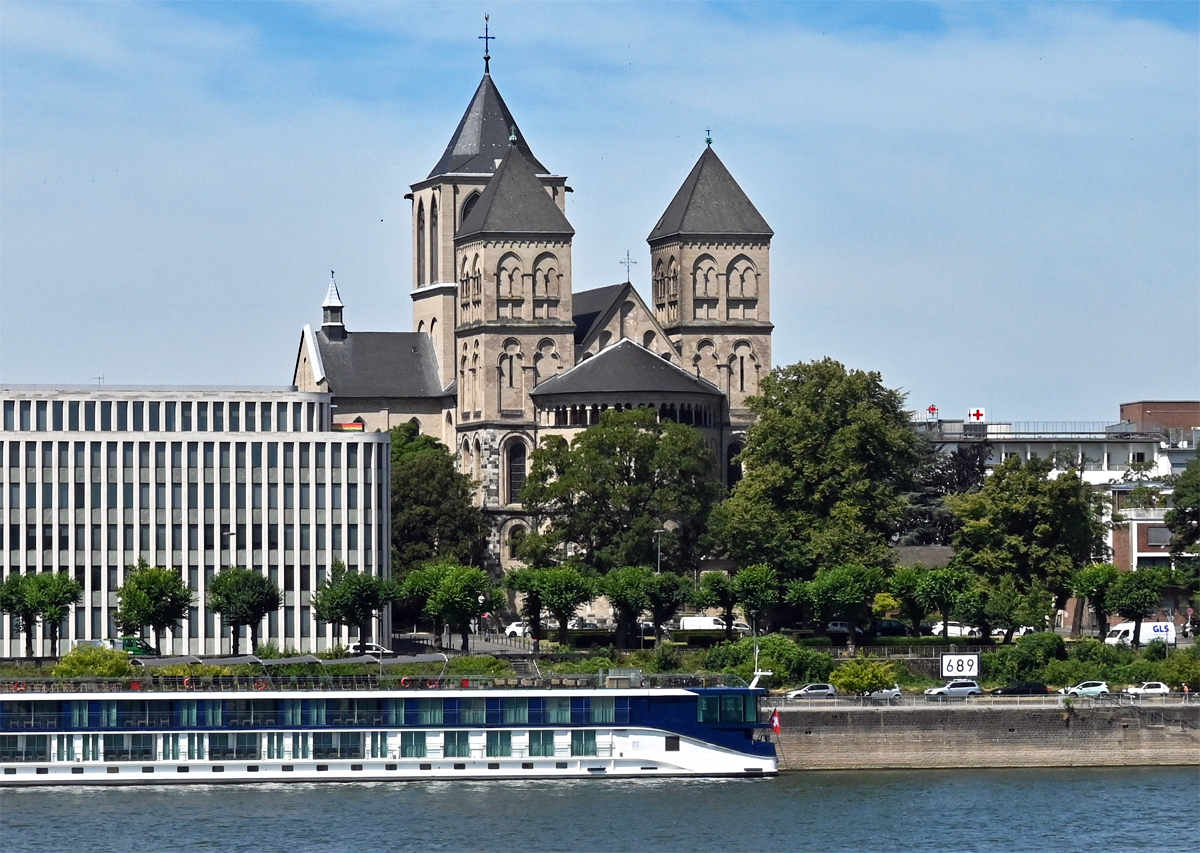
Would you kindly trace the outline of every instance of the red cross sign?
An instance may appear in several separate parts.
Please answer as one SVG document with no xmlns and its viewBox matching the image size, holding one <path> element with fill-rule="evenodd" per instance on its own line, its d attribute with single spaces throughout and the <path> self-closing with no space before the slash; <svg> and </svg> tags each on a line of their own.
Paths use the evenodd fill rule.
<svg viewBox="0 0 1200 853">
<path fill-rule="evenodd" d="M 978 422 L 984 420 L 985 416 L 985 411 L 981 408 L 977 408 L 970 411 L 969 416 L 973 422 Z"/>
<path fill-rule="evenodd" d="M 932 417 L 937 415 L 938 410 L 936 406 L 930 405 L 927 409 L 928 414 Z"/>
</svg>

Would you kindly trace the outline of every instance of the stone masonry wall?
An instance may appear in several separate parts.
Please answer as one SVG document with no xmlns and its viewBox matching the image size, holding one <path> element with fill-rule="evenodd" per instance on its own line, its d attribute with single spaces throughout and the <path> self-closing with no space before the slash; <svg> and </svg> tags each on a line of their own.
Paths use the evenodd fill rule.
<svg viewBox="0 0 1200 853">
<path fill-rule="evenodd" d="M 977 768 L 986 767 L 1200 765 L 1200 704 L 1105 707 L 1075 707 L 1071 712 L 1059 707 L 916 707 L 780 709 L 781 733 L 777 740 L 781 770 L 894 768 Z"/>
</svg>

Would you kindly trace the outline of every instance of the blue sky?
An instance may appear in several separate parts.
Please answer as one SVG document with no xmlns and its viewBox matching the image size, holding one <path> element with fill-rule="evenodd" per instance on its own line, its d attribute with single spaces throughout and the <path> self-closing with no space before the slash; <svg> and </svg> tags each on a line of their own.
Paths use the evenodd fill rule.
<svg viewBox="0 0 1200 853">
<path fill-rule="evenodd" d="M 492 14 L 493 75 L 539 160 L 570 179 L 576 290 L 618 282 L 626 249 L 639 261 L 632 279 L 648 290 L 647 235 L 713 131 L 715 148 L 775 230 L 771 275 L 776 364 L 832 356 L 907 391 L 913 409 L 935 404 L 949 417 L 981 405 L 1002 420 L 1110 420 L 1124 400 L 1200 396 L 1200 3 L 653 3 L 526 4 L 20 3 L 0 4 L 0 381 L 23 382 L 266 384 L 288 383 L 302 325 L 318 321 L 329 269 L 336 269 L 351 329 L 410 329 L 409 207 L 402 194 L 436 162 L 480 78 L 482 14 Z"/>
</svg>

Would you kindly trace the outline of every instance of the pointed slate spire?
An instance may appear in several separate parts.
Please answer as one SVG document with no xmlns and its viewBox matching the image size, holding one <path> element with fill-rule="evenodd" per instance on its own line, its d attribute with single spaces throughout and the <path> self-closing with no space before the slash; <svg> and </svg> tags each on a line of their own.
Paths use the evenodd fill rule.
<svg viewBox="0 0 1200 853">
<path fill-rule="evenodd" d="M 483 78 L 444 153 L 428 177 L 454 173 L 493 173 L 496 168 L 496 162 L 505 156 L 509 147 L 509 140 L 516 123 L 494 83 L 489 72 L 485 71 Z M 549 174 L 548 170 L 536 159 L 518 130 L 517 148 L 539 174 Z"/>
<path fill-rule="evenodd" d="M 456 239 L 487 233 L 558 235 L 574 235 L 574 230 L 563 213 L 550 197 L 531 165 L 522 154 L 520 143 L 511 146 L 481 195 L 457 233 Z"/>
<path fill-rule="evenodd" d="M 322 329 L 330 340 L 344 340 L 346 336 L 343 315 L 344 305 L 340 298 L 333 272 L 331 269 L 331 279 L 325 300 L 322 305 L 323 313 Z"/>
<path fill-rule="evenodd" d="M 773 236 L 772 230 L 710 146 L 704 151 L 647 239 L 650 244 L 672 236 L 705 236 L 712 235 Z"/>
</svg>

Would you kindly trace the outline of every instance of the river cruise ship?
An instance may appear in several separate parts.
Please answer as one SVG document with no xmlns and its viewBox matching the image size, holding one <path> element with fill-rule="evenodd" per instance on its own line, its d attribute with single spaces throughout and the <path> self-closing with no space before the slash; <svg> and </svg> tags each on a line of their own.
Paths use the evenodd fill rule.
<svg viewBox="0 0 1200 853">
<path fill-rule="evenodd" d="M 763 776 L 777 773 L 775 749 L 758 705 L 763 692 L 728 676 L 643 675 L 634 670 L 622 675 L 501 678 L 366 676 L 144 676 L 136 679 L 0 680 L 0 786 L 461 779 L 677 776 Z"/>
</svg>

